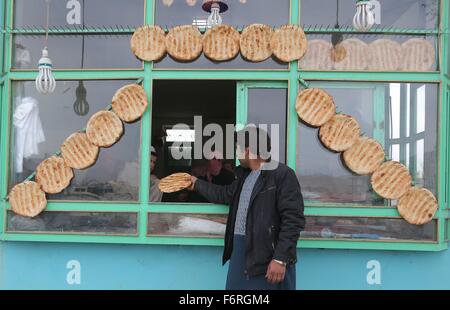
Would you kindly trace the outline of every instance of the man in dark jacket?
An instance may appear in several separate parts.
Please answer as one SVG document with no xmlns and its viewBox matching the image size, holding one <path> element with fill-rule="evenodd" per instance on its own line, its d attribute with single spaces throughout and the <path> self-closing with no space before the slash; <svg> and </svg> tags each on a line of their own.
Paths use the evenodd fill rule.
<svg viewBox="0 0 450 310">
<path fill-rule="evenodd" d="M 230 206 L 225 236 L 225 246 L 223 256 L 223 265 L 230 259 L 226 288 L 234 290 L 239 289 L 296 289 L 295 265 L 297 261 L 296 254 L 296 247 L 300 232 L 304 229 L 305 221 L 303 213 L 304 206 L 300 186 L 294 171 L 283 164 L 263 159 L 270 158 L 270 139 L 264 130 L 254 127 L 247 127 L 237 133 L 236 151 L 241 165 L 236 170 L 236 179 L 232 184 L 225 186 L 220 186 L 191 177 L 193 185 L 191 189 L 197 191 L 212 203 L 226 204 Z M 267 143 L 266 151 L 259 146 L 264 139 Z M 252 135 L 256 135 L 259 139 L 251 139 Z"/>
</svg>

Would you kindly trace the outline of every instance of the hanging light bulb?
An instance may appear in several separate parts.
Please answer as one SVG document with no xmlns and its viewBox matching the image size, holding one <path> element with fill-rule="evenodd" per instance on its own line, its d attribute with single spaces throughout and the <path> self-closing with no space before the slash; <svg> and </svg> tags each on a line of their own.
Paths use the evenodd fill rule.
<svg viewBox="0 0 450 310">
<path fill-rule="evenodd" d="M 336 3 L 336 20 L 335 29 L 336 31 L 332 33 L 331 39 L 332 45 L 333 47 L 330 52 L 331 52 L 331 57 L 333 61 L 337 63 L 340 62 L 346 58 L 346 54 L 347 54 L 346 50 L 342 44 L 343 40 L 343 35 L 340 31 L 339 20 L 339 0 L 337 0 Z"/>
<path fill-rule="evenodd" d="M 87 96 L 87 91 L 85 87 L 84 86 L 83 81 L 79 81 L 79 85 L 76 89 L 76 100 L 74 103 L 73 108 L 75 113 L 80 116 L 85 116 L 89 111 L 89 105 L 86 98 Z"/>
<path fill-rule="evenodd" d="M 207 20 L 207 25 L 209 28 L 222 24 L 222 18 L 219 14 L 228 10 L 228 6 L 225 2 L 217 0 L 205 0 L 203 6 L 202 5 L 203 10 L 211 13 Z"/>
<path fill-rule="evenodd" d="M 339 31 L 340 28 L 339 23 L 339 0 L 337 0 L 336 3 L 336 8 L 337 6 L 336 13 L 336 22 L 335 27 L 334 27 L 336 31 L 332 33 L 331 40 L 333 47 L 335 47 L 343 41 L 343 34 L 340 32 Z"/>
<path fill-rule="evenodd" d="M 86 98 L 87 96 L 87 92 L 86 88 L 85 88 L 82 80 L 80 80 L 78 86 L 75 91 L 76 99 L 73 106 L 74 111 L 77 115 L 81 116 L 85 116 L 89 111 L 89 105 Z M 81 65 L 81 69 L 85 68 L 84 67 L 84 47 L 85 43 L 84 36 L 82 38 L 82 46 Z M 82 9 L 82 29 L 85 29 L 84 14 L 84 2 L 83 0 Z"/>
<path fill-rule="evenodd" d="M 53 76 L 52 71 L 52 63 L 48 55 L 48 51 L 46 46 L 42 52 L 42 57 L 39 61 L 39 73 L 37 77 L 35 82 L 36 84 L 36 88 L 40 93 L 45 94 L 50 94 L 54 92 L 56 86 L 56 82 Z"/>
<path fill-rule="evenodd" d="M 217 3 L 213 3 L 211 7 L 211 15 L 208 17 L 207 22 L 208 26 L 212 27 L 218 25 L 222 24 L 222 19 L 220 15 L 220 8 L 218 4 Z"/>
<path fill-rule="evenodd" d="M 360 31 L 366 31 L 370 30 L 375 23 L 375 17 L 374 13 L 372 9 L 372 5 L 371 1 L 363 0 L 358 0 L 356 5 L 357 7 L 357 11 L 353 19 L 353 24 L 356 29 Z"/>
<path fill-rule="evenodd" d="M 42 52 L 42 56 L 38 64 L 39 73 L 35 81 L 37 91 L 43 94 L 50 94 L 54 92 L 56 84 L 52 71 L 52 62 L 48 55 L 48 40 L 49 18 L 49 10 L 50 0 L 45 0 L 47 7 L 47 22 L 46 27 L 45 46 Z"/>
</svg>

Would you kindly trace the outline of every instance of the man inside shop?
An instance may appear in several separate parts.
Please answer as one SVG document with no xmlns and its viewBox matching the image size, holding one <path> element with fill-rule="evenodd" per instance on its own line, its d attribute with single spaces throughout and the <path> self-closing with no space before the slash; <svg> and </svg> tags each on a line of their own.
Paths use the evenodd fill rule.
<svg viewBox="0 0 450 310">
<path fill-rule="evenodd" d="M 226 169 L 223 164 L 224 160 L 222 153 L 218 151 L 213 151 L 208 158 L 211 158 L 205 162 L 205 166 L 204 173 L 197 176 L 193 168 L 192 174 L 198 178 L 207 182 L 218 185 L 228 185 L 232 183 L 235 179 L 234 173 Z M 203 196 L 197 192 L 191 192 L 189 196 L 189 202 L 205 203 L 210 202 Z"/>
<path fill-rule="evenodd" d="M 296 254 L 298 238 L 305 225 L 304 206 L 300 185 L 294 171 L 282 163 L 273 164 L 270 153 L 270 139 L 265 131 L 254 126 L 248 126 L 236 134 L 236 152 L 241 165 L 235 169 L 236 179 L 232 184 L 223 186 L 214 184 L 191 176 L 192 185 L 190 189 L 196 191 L 213 203 L 226 204 L 230 206 L 225 235 L 225 246 L 223 256 L 223 264 L 230 261 L 226 285 L 226 289 L 233 290 L 296 290 L 296 274 L 295 267 L 297 260 Z M 261 147 L 264 140 L 265 149 Z"/>
<path fill-rule="evenodd" d="M 155 174 L 156 163 L 158 158 L 155 148 L 152 145 L 151 148 L 150 169 L 151 174 L 150 177 L 150 201 L 153 202 L 161 202 L 163 194 L 159 189 L 159 184 L 160 180 L 158 178 Z"/>
</svg>

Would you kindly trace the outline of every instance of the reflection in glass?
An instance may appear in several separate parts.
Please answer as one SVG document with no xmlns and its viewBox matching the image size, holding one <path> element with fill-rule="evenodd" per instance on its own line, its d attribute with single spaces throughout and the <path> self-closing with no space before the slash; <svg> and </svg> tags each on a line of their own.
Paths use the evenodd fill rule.
<svg viewBox="0 0 450 310">
<path fill-rule="evenodd" d="M 324 85 L 312 83 L 311 87 L 317 87 L 324 88 L 334 99 L 338 111 L 352 116 L 358 121 L 365 136 L 372 137 L 378 140 L 385 149 L 387 158 L 399 161 L 408 166 L 416 186 L 428 188 L 436 195 L 437 131 L 437 115 L 438 89 L 436 84 L 403 83 L 399 84 L 379 83 L 330 83 Z M 374 192 L 370 185 L 370 177 L 356 175 L 346 168 L 340 155 L 329 151 L 322 145 L 318 137 L 318 130 L 307 126 L 303 122 L 299 122 L 298 129 L 299 140 L 297 152 L 297 169 L 305 201 L 327 203 L 345 203 L 367 205 L 395 205 L 397 201 L 385 201 Z M 414 107 L 418 102 L 420 96 L 416 96 L 420 88 L 425 92 L 425 111 L 419 113 Z M 424 132 L 415 134 L 415 119 L 422 119 L 425 127 Z M 404 112 L 407 105 L 411 106 L 409 118 Z M 409 86 L 411 91 L 409 97 L 406 90 Z M 408 136 L 406 132 L 406 128 L 411 128 Z M 392 133 L 397 133 L 396 139 Z"/>
<path fill-rule="evenodd" d="M 84 17 L 86 27 L 93 27 L 114 26 L 119 25 L 125 27 L 133 27 L 143 25 L 145 8 L 144 0 L 67 0 L 65 1 L 51 1 L 50 10 L 50 27 L 56 26 L 73 28 L 80 27 Z M 44 28 L 46 20 L 45 15 L 46 12 L 44 0 L 14 0 L 13 6 L 14 10 L 14 27 L 18 28 L 27 27 L 35 27 Z"/>
<path fill-rule="evenodd" d="M 50 34 L 48 47 L 51 51 L 54 68 L 60 69 L 67 68 L 141 68 L 142 64 L 130 51 L 129 45 L 131 34 L 113 35 L 84 35 L 85 40 L 83 49 L 82 35 L 54 35 Z M 144 23 L 144 0 L 71 0 L 69 1 L 52 1 L 50 7 L 50 29 L 56 27 L 60 29 L 76 29 L 102 27 L 136 28 Z M 43 35 L 15 35 L 13 39 L 12 60 L 13 68 L 22 69 L 35 69 L 40 56 L 43 42 Z M 37 1 L 14 0 L 14 27 L 19 29 L 42 28 L 46 25 L 44 1 Z M 85 60 L 84 64 L 80 66 L 83 55 Z"/>
<path fill-rule="evenodd" d="M 248 93 L 248 103 L 247 122 L 248 124 L 263 125 L 267 125 L 267 131 L 271 139 L 272 149 L 274 155 L 278 149 L 279 158 L 271 158 L 282 163 L 285 163 L 286 157 L 286 128 L 287 106 L 287 89 L 285 88 L 280 89 L 272 88 L 249 88 Z M 273 129 L 277 130 L 273 132 L 276 136 L 272 137 L 272 131 Z"/>
<path fill-rule="evenodd" d="M 224 24 L 228 24 L 238 28 L 242 28 L 253 23 L 264 23 L 274 27 L 289 23 L 289 18 L 290 0 L 251 0 L 244 2 L 237 0 L 227 0 L 229 10 L 221 14 Z M 203 1 L 197 1 L 190 5 L 185 1 L 174 1 L 169 5 L 165 5 L 163 0 L 157 0 L 155 12 L 155 24 L 170 28 L 177 25 L 190 24 L 197 25 L 201 28 L 205 24 L 209 14 L 201 9 Z M 189 62 L 185 63 L 174 60 L 168 55 L 160 61 L 155 63 L 155 68 L 166 69 L 170 68 L 183 69 L 193 68 L 202 69 L 279 69 L 284 70 L 288 69 L 288 64 L 278 62 L 276 59 L 272 58 L 262 62 L 254 63 L 244 60 L 240 54 L 234 59 L 226 62 L 214 62 L 208 59 L 203 55 L 193 62 Z"/>
<path fill-rule="evenodd" d="M 315 217 L 311 216 L 307 217 L 305 230 L 299 235 L 303 239 L 317 238 L 324 239 L 342 239 L 365 240 L 393 241 L 406 240 L 429 241 L 437 241 L 437 221 L 433 221 L 421 226 L 411 225 L 402 219 L 374 218 L 338 217 Z"/>
<path fill-rule="evenodd" d="M 88 68 L 96 69 L 105 68 L 142 68 L 142 62 L 137 59 L 130 50 L 130 43 L 131 35 L 85 35 L 83 47 L 83 36 L 77 35 L 60 36 L 52 35 L 49 38 L 49 48 L 52 52 L 52 59 L 54 68 L 58 69 L 75 68 L 73 69 Z M 13 38 L 13 68 L 20 69 L 35 69 L 42 51 L 43 36 L 39 35 L 35 36 L 27 35 L 15 35 Z M 82 63 L 82 57 L 84 57 L 84 61 Z"/>
<path fill-rule="evenodd" d="M 227 220 L 227 215 L 217 214 L 185 214 L 171 213 L 173 214 L 165 213 L 150 213 L 148 216 L 148 234 L 151 235 L 174 236 L 186 236 L 209 237 L 223 237 L 225 233 L 226 222 Z"/>
<path fill-rule="evenodd" d="M 436 194 L 437 144 L 437 108 L 438 92 L 436 84 L 405 83 L 391 83 L 389 88 L 390 94 L 390 108 L 387 115 L 389 122 L 389 127 L 386 132 L 386 142 L 389 147 L 390 152 L 387 156 L 394 160 L 400 161 L 408 166 L 414 182 L 417 186 L 426 187 Z M 397 115 L 394 113 L 397 109 Z M 388 113 L 392 113 L 391 117 Z"/>
<path fill-rule="evenodd" d="M 364 240 L 395 241 L 407 240 L 426 241 L 435 241 L 437 237 L 437 222 L 433 221 L 421 226 L 411 225 L 402 219 L 380 218 L 350 217 L 329 217 L 307 216 L 305 230 L 301 232 L 300 239 L 341 239 Z M 150 213 L 148 216 L 148 235 L 161 236 L 202 237 L 223 237 L 225 233 L 227 215 L 217 214 L 158 213 Z"/>
<path fill-rule="evenodd" d="M 81 233 L 100 234 L 137 235 L 137 213 L 111 212 L 66 212 L 52 211 L 44 212 L 34 218 L 29 218 L 20 216 L 9 210 L 7 218 L 7 226 L 6 230 L 9 232 L 41 232 L 64 233 Z"/>
<path fill-rule="evenodd" d="M 289 23 L 290 7 L 290 0 L 249 0 L 245 1 L 237 0 L 226 0 L 229 10 L 221 14 L 223 24 L 228 24 L 236 27 L 240 27 L 254 23 L 265 23 L 274 27 Z M 155 18 L 156 18 L 155 24 L 168 26 L 169 27 L 186 24 L 201 25 L 205 25 L 210 13 L 203 11 L 202 7 L 203 1 L 199 0 L 195 2 L 190 1 L 194 5 L 190 5 L 187 1 L 172 1 L 171 5 L 165 5 L 163 0 L 156 0 Z"/>
<path fill-rule="evenodd" d="M 421 29 L 433 29 L 437 27 L 438 20 L 439 4 L 439 0 L 428 0 L 424 1 L 410 0 L 380 1 L 381 13 L 381 24 L 375 26 L 382 27 L 404 28 Z M 302 26 L 315 25 L 323 25 L 332 28 L 333 26 L 330 21 L 334 21 L 336 12 L 337 1 L 325 0 L 301 0 L 301 15 L 300 19 Z M 356 0 L 339 0 L 339 19 L 341 26 L 354 28 L 352 22 L 356 11 Z"/>
<path fill-rule="evenodd" d="M 9 184 L 10 188 L 15 184 L 21 181 L 34 171 L 38 164 L 58 150 L 60 146 L 69 135 L 84 128 L 91 115 L 105 108 L 118 88 L 135 81 L 112 81 L 84 81 L 90 106 L 90 112 L 83 117 L 77 114 L 72 110 L 79 81 L 57 81 L 57 87 L 52 96 L 45 96 L 38 94 L 34 86 L 34 81 L 18 82 L 13 82 L 13 108 L 12 115 L 14 122 L 14 126 L 11 137 L 12 141 L 11 156 L 14 160 L 10 164 L 10 177 Z M 121 201 L 137 200 L 139 191 L 139 164 L 140 122 L 125 125 L 125 133 L 119 142 L 110 148 L 101 149 L 97 163 L 89 169 L 80 171 L 75 170 L 75 177 L 72 181 L 71 186 L 61 193 L 56 195 L 48 195 L 48 199 L 54 200 L 98 200 Z"/>
<path fill-rule="evenodd" d="M 342 44 L 333 45 L 333 40 L 337 40 L 330 34 L 307 34 L 308 49 L 305 55 L 299 62 L 299 68 L 304 70 L 327 71 L 333 70 L 346 71 L 427 71 L 436 71 L 438 68 L 438 48 L 436 36 L 432 35 L 421 36 L 407 35 L 385 35 L 371 34 L 367 35 L 353 34 L 343 34 Z M 420 48 L 416 48 L 415 52 L 410 54 L 403 44 L 405 42 L 419 44 Z M 374 41 L 376 45 L 375 49 L 372 44 Z"/>
<path fill-rule="evenodd" d="M 242 58 L 240 54 L 232 60 L 223 62 L 214 62 L 208 59 L 202 54 L 199 58 L 192 62 L 183 62 L 177 61 L 167 55 L 161 60 L 154 64 L 155 69 L 224 69 L 271 69 L 286 70 L 290 67 L 287 63 L 282 63 L 273 58 L 273 57 L 261 62 L 256 63 L 250 62 Z"/>
</svg>

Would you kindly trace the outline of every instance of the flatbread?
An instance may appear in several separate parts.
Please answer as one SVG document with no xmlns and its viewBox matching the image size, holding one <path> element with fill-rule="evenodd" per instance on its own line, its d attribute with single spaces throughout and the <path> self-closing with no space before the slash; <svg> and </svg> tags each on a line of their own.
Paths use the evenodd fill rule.
<svg viewBox="0 0 450 310">
<path fill-rule="evenodd" d="M 400 198 L 411 188 L 412 184 L 412 178 L 407 167 L 400 163 L 395 161 L 389 161 L 382 164 L 374 173 L 371 178 L 371 183 L 374 190 L 377 194 L 386 199 L 395 200 Z"/>
<path fill-rule="evenodd" d="M 37 166 L 36 171 L 36 181 L 41 187 L 44 192 L 51 194 L 55 194 L 60 192 L 69 186 L 71 181 L 74 176 L 73 170 L 67 165 L 62 157 L 52 156 L 47 159 L 43 161 Z"/>
<path fill-rule="evenodd" d="M 44 191 L 43 192 L 38 183 L 31 181 L 25 181 L 14 186 L 11 190 L 9 194 L 9 199 L 11 210 L 15 213 L 22 216 L 30 217 L 34 217 L 41 213 L 45 208 L 47 204 L 47 200 Z"/>
<path fill-rule="evenodd" d="M 432 70 L 432 67 L 435 62 L 435 50 L 433 45 L 430 41 L 423 39 L 415 38 L 409 40 L 405 42 L 401 45 L 402 49 L 402 61 L 401 70 L 406 71 L 428 71 Z"/>
<path fill-rule="evenodd" d="M 177 192 L 184 189 L 188 188 L 192 184 L 191 179 L 189 174 L 185 173 L 175 173 L 160 180 L 160 182 L 158 186 L 161 192 L 166 193 L 170 193 Z"/>
<path fill-rule="evenodd" d="M 329 70 L 333 68 L 333 62 L 332 57 L 333 47 L 331 43 L 325 40 L 318 39 L 308 41 L 308 47 L 305 56 L 300 60 L 299 65 L 301 69 L 310 70 Z"/>
<path fill-rule="evenodd" d="M 368 70 L 373 71 L 395 71 L 399 69 L 401 65 L 402 59 L 402 49 L 401 45 L 397 42 L 389 39 L 378 39 L 369 44 L 369 48 L 371 51 L 371 56 L 368 67 Z"/>
<path fill-rule="evenodd" d="M 240 48 L 240 35 L 238 31 L 232 27 L 226 24 L 222 24 L 209 29 L 208 29 L 203 38 L 203 51 L 206 57 L 214 61 L 225 61 L 230 60 L 236 57 L 239 52 Z"/>
<path fill-rule="evenodd" d="M 153 25 L 146 25 L 136 29 L 131 39 L 131 49 L 134 54 L 140 59 L 146 61 L 155 61 L 161 59 L 166 53 L 165 36 L 165 32 L 161 27 Z"/>
<path fill-rule="evenodd" d="M 91 143 L 87 137 L 86 133 L 77 132 L 68 137 L 61 146 L 61 156 L 64 160 L 67 165 L 72 168 L 82 170 L 94 165 L 98 157 L 99 151 L 99 147 Z"/>
<path fill-rule="evenodd" d="M 385 153 L 380 143 L 374 139 L 369 138 L 365 137 L 361 137 L 358 142 L 351 147 L 343 153 L 343 158 L 346 165 L 350 170 L 360 175 L 367 175 L 373 173 L 383 162 L 385 157 Z"/>
<path fill-rule="evenodd" d="M 87 124 L 86 133 L 90 142 L 97 146 L 102 147 L 109 147 L 116 143 L 121 137 L 124 131 L 123 124 L 119 118 L 115 113 L 108 111 L 103 110 L 94 114 L 89 120 Z"/>
<path fill-rule="evenodd" d="M 112 108 L 114 112 L 118 115 L 120 119 L 126 122 L 131 122 L 135 121 L 140 118 L 144 113 L 148 105 L 148 101 L 146 93 L 142 86 L 135 84 L 129 84 L 119 89 L 115 94 L 112 99 Z"/>
<path fill-rule="evenodd" d="M 290 62 L 296 60 L 300 60 L 304 55 L 307 49 L 307 40 L 304 32 L 300 26 L 294 25 L 284 25 L 280 28 L 276 29 L 272 37 L 270 44 L 273 53 L 275 57 L 284 62 Z"/>
<path fill-rule="evenodd" d="M 272 56 L 272 50 L 270 46 L 270 42 L 274 32 L 271 26 L 260 24 L 253 24 L 246 27 L 242 32 L 240 38 L 240 48 L 243 58 L 252 62 L 260 62 L 265 60 Z"/>
<path fill-rule="evenodd" d="M 319 132 L 319 137 L 324 146 L 331 150 L 335 152 L 342 152 L 348 149 L 352 146 L 359 140 L 360 134 L 360 127 L 357 121 L 352 117 L 348 115 L 342 114 L 336 114 L 326 123 L 320 127 Z"/>
<path fill-rule="evenodd" d="M 195 27 L 191 25 L 185 25 L 172 28 L 169 32 L 166 37 L 166 44 L 167 52 L 175 59 L 181 61 L 192 61 L 199 57 L 202 52 L 203 47 L 202 40 L 202 35 L 199 30 Z"/>
<path fill-rule="evenodd" d="M 336 62 L 340 62 L 343 60 L 347 57 L 347 51 L 343 45 L 342 46 L 342 42 L 332 48 L 330 55 L 331 58 L 334 64 Z"/>
<path fill-rule="evenodd" d="M 366 70 L 368 66 L 371 54 L 368 44 L 359 39 L 354 38 L 350 38 L 345 40 L 340 43 L 341 47 L 345 49 L 346 56 L 340 61 L 335 61 L 334 66 L 335 70 Z"/>
<path fill-rule="evenodd" d="M 321 89 L 314 88 L 310 88 L 302 91 L 298 94 L 296 102 L 296 110 L 301 120 L 308 124 L 312 126 L 317 127 L 321 126 L 331 119 L 336 113 L 336 107 L 334 103 L 333 99 L 328 93 Z"/>
<path fill-rule="evenodd" d="M 430 222 L 433 218 L 438 209 L 438 202 L 433 193 L 426 189 L 422 188 L 410 188 L 400 199 L 397 208 L 399 213 L 408 223 L 416 225 L 422 225 Z"/>
</svg>

